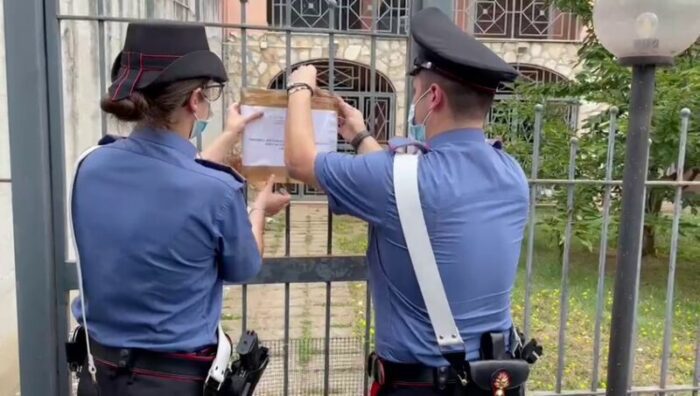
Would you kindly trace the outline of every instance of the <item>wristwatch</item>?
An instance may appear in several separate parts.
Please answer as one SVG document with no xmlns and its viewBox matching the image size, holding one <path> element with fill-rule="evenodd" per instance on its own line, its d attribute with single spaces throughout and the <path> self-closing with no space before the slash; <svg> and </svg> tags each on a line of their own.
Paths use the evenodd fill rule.
<svg viewBox="0 0 700 396">
<path fill-rule="evenodd" d="M 365 139 L 372 136 L 372 134 L 366 130 L 364 130 L 356 135 L 352 140 L 350 143 L 355 150 L 356 151 L 358 151 L 361 144 L 364 140 Z"/>
</svg>

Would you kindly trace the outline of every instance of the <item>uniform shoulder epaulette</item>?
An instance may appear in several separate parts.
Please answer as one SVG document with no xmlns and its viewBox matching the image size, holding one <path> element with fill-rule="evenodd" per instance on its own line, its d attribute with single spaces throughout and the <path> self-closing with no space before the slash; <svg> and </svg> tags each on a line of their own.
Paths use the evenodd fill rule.
<svg viewBox="0 0 700 396">
<path fill-rule="evenodd" d="M 125 139 L 126 138 L 121 136 L 108 134 L 102 137 L 98 142 L 98 146 L 102 146 L 110 144 L 115 142 L 119 140 Z"/>
<path fill-rule="evenodd" d="M 500 150 L 503 149 L 503 144 L 501 140 L 495 139 L 487 139 L 487 143 L 496 149 Z"/>
<path fill-rule="evenodd" d="M 194 161 L 205 167 L 219 171 L 224 172 L 234 177 L 234 179 L 243 184 L 246 184 L 246 179 L 239 173 L 236 170 L 229 166 L 224 165 L 214 162 L 199 158 Z"/>
<path fill-rule="evenodd" d="M 430 151 L 429 147 L 423 143 L 410 138 L 404 137 L 395 137 L 389 140 L 389 149 L 392 153 L 407 152 L 412 148 L 415 150 L 419 150 L 423 153 Z"/>
</svg>

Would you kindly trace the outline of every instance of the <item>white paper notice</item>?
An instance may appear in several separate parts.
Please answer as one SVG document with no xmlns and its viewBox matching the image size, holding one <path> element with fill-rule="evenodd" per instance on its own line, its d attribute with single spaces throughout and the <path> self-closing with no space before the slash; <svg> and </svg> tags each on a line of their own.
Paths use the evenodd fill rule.
<svg viewBox="0 0 700 396">
<path fill-rule="evenodd" d="M 246 126 L 243 138 L 243 166 L 250 167 L 258 166 L 271 167 L 284 167 L 284 133 L 287 108 L 242 105 L 240 114 L 247 116 L 257 111 L 261 111 L 265 114 L 261 119 L 257 120 Z M 329 152 L 337 150 L 337 137 L 338 129 L 336 112 L 329 110 L 313 110 L 312 114 L 315 136 L 316 147 L 318 152 Z"/>
</svg>

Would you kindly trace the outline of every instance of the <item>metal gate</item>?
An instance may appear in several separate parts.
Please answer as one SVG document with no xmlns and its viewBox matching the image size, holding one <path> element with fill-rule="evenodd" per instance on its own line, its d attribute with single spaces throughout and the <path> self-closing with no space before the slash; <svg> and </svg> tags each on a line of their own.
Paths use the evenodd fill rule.
<svg viewBox="0 0 700 396">
<path fill-rule="evenodd" d="M 348 42 L 343 58 L 366 56 L 371 74 L 369 92 L 376 93 L 376 70 L 390 60 L 377 58 L 380 47 L 402 51 L 409 60 L 411 50 L 407 36 L 410 15 L 422 7 L 436 5 L 451 15 L 456 7 L 479 3 L 447 0 L 400 1 L 354 0 L 268 1 L 267 13 L 251 6 L 254 1 L 182 0 L 64 0 L 4 0 L 5 14 L 9 117 L 11 145 L 17 291 L 22 393 L 29 396 L 70 395 L 71 378 L 66 368 L 63 344 L 69 331 L 68 294 L 76 289 L 76 275 L 66 238 L 66 175 L 72 171 L 70 165 L 80 149 L 91 145 L 103 133 L 122 130 L 99 112 L 96 99 L 107 89 L 109 65 L 120 48 L 127 22 L 149 18 L 167 18 L 186 23 L 203 23 L 208 29 L 211 47 L 221 55 L 234 77 L 219 110 L 219 117 L 241 88 L 268 84 L 278 71 L 289 72 L 293 64 L 321 57 L 327 59 L 329 88 L 333 86 L 339 41 Z M 315 394 L 333 394 L 329 369 L 331 365 L 331 294 L 333 282 L 365 281 L 366 271 L 363 256 L 333 256 L 332 234 L 334 218 L 328 212 L 328 237 L 324 257 L 290 257 L 290 209 L 285 216 L 284 258 L 267 258 L 261 274 L 250 284 L 282 284 L 284 288 L 284 339 L 275 357 L 282 367 L 281 394 L 290 393 L 290 288 L 292 284 L 315 282 L 325 284 L 325 315 L 323 368 Z M 678 192 L 675 203 L 672 260 L 670 265 L 663 354 L 660 364 L 663 377 L 657 387 L 633 388 L 632 393 L 698 392 L 699 351 L 694 357 L 695 371 L 692 384 L 670 387 L 665 380 L 669 367 L 675 265 L 682 189 L 700 183 L 683 181 L 681 171 L 676 181 L 649 181 L 648 186 L 673 188 Z M 539 179 L 542 112 L 539 108 L 533 124 L 533 159 L 529 182 L 534 186 L 560 186 L 569 191 L 571 205 L 576 186 L 593 185 L 604 187 L 609 198 L 610 188 L 621 183 L 608 173 L 604 180 L 575 180 L 576 148 L 572 145 L 568 179 Z M 569 254 L 573 219 L 569 216 L 566 223 L 562 272 L 557 362 L 553 390 L 541 394 L 560 394 L 564 392 L 565 365 L 569 296 Z M 591 388 L 566 393 L 580 395 L 604 393 L 598 388 L 603 340 L 601 329 L 605 300 L 605 254 L 600 255 L 596 305 Z M 535 225 L 532 219 L 526 235 L 524 321 L 526 331 L 532 330 L 534 246 Z M 404 76 L 403 87 L 394 96 L 391 132 L 403 131 L 406 107 L 411 99 L 411 86 Z M 372 315 L 368 293 L 364 305 L 365 331 L 361 347 L 363 357 L 370 351 Z M 369 113 L 370 128 L 374 129 L 377 94 L 361 98 Z M 247 328 L 248 285 L 241 286 L 242 328 Z M 360 384 L 358 393 L 367 391 L 367 379 L 359 370 L 354 373 Z M 261 51 L 270 48 L 281 48 L 279 57 L 270 55 L 261 63 Z M 606 236 L 611 216 L 604 210 L 602 233 Z M 615 131 L 612 127 L 608 153 L 613 149 Z M 85 87 L 83 79 L 94 79 L 94 87 Z M 299 42 L 307 43 L 301 52 L 293 50 Z M 86 136 L 76 134 L 80 129 L 94 131 Z M 609 158 L 605 169 L 613 169 Z M 533 198 L 530 213 L 536 212 Z M 269 70 L 271 64 L 277 64 L 277 70 Z M 372 7 L 357 8 L 357 3 Z"/>
</svg>

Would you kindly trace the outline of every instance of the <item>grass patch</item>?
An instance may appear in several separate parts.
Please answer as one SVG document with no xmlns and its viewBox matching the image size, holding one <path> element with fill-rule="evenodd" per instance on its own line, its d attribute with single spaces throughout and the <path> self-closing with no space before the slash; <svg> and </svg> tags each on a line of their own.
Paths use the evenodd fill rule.
<svg viewBox="0 0 700 396">
<path fill-rule="evenodd" d="M 266 242 L 266 251 L 273 254 L 279 250 L 284 239 L 285 220 L 284 211 L 282 214 L 274 217 L 270 222 L 266 224 L 266 235 L 272 236 Z"/>
<path fill-rule="evenodd" d="M 574 243 L 571 250 L 569 280 L 568 317 L 564 344 L 563 389 L 588 389 L 593 375 L 593 357 L 596 352 L 601 357 L 597 387 L 606 387 L 607 361 L 616 256 L 613 248 L 606 252 L 606 264 L 600 350 L 594 352 L 594 337 L 598 299 L 597 294 L 599 253 L 596 246 L 592 251 Z M 538 228 L 536 233 L 533 263 L 531 303 L 532 307 L 531 332 L 545 347 L 545 354 L 532 371 L 529 390 L 554 390 L 558 368 L 562 261 L 559 248 L 551 246 L 551 236 Z M 700 320 L 700 249 L 696 235 L 691 233 L 679 238 L 679 252 L 675 280 L 672 343 L 668 384 L 690 384 L 693 380 L 697 327 Z M 659 381 L 664 331 L 669 260 L 666 256 L 643 258 L 638 310 L 634 382 L 636 386 L 657 385 Z M 363 254 L 367 249 L 366 225 L 356 220 L 339 215 L 334 220 L 334 251 L 338 254 Z M 525 263 L 527 252 L 524 240 L 518 277 L 513 293 L 513 314 L 515 322 L 521 327 L 524 322 L 526 278 Z M 364 284 L 351 285 L 351 295 L 357 307 L 355 335 L 364 336 L 365 298 Z M 670 231 L 662 227 L 657 235 L 660 254 L 668 254 L 670 242 Z M 700 223 L 700 219 L 684 215 L 684 221 L 696 221 Z M 609 246 L 615 246 L 613 237 Z"/>
<path fill-rule="evenodd" d="M 241 320 L 242 318 L 243 317 L 239 314 L 223 313 L 222 312 L 221 320 L 224 321 L 230 321 Z"/>
<path fill-rule="evenodd" d="M 313 355 L 318 353 L 313 344 L 311 329 L 312 323 L 309 311 L 309 304 L 305 302 L 302 314 L 302 336 L 300 340 L 298 340 L 297 352 L 299 364 L 304 368 L 310 363 Z M 304 296 L 308 303 L 309 296 L 308 289 L 304 288 Z"/>
</svg>

